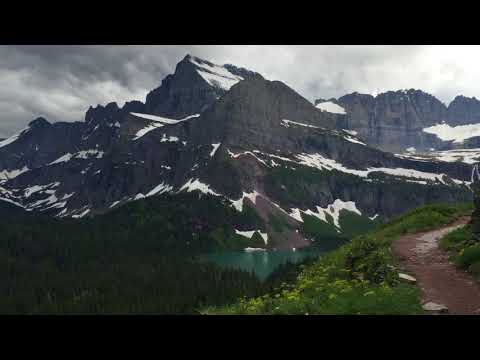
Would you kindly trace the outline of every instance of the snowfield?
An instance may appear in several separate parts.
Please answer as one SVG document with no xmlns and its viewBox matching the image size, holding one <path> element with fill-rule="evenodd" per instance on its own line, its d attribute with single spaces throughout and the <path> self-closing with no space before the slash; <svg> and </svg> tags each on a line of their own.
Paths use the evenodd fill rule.
<svg viewBox="0 0 480 360">
<path fill-rule="evenodd" d="M 440 151 L 432 151 L 425 154 L 412 155 L 407 153 L 408 154 L 395 154 L 397 157 L 426 162 L 434 160 L 438 161 L 451 162 L 462 162 L 468 164 L 474 164 L 480 161 L 480 148 L 474 148 L 472 149 L 456 149 Z"/>
<path fill-rule="evenodd" d="M 480 156 L 480 151 L 479 147 L 474 149 L 460 149 L 456 150 L 440 151 L 433 153 L 433 156 L 438 160 L 447 162 L 451 162 L 460 161 L 469 164 L 474 164 L 479 162 Z"/>
<path fill-rule="evenodd" d="M 463 125 L 452 127 L 447 124 L 439 124 L 423 129 L 424 132 L 436 135 L 440 139 L 444 141 L 452 141 L 455 143 L 460 143 L 467 139 L 478 136 L 480 136 L 480 124 Z"/>
<path fill-rule="evenodd" d="M 445 184 L 443 178 L 446 174 L 440 174 L 424 172 L 412 169 L 398 168 L 387 168 L 383 167 L 375 168 L 369 168 L 365 170 L 350 169 L 332 159 L 329 159 L 319 154 L 300 154 L 295 156 L 300 160 L 300 164 L 316 168 L 320 170 L 327 170 L 329 171 L 336 170 L 347 173 L 366 178 L 371 172 L 380 172 L 391 175 L 401 177 L 437 181 Z M 465 182 L 455 179 L 451 179 L 458 184 L 464 184 Z"/>
<path fill-rule="evenodd" d="M 346 112 L 344 108 L 332 102 L 328 101 L 327 102 L 323 102 L 316 105 L 316 108 L 320 109 L 322 111 L 338 114 L 346 114 Z"/>
<path fill-rule="evenodd" d="M 350 174 L 367 179 L 371 173 L 378 172 L 398 177 L 406 178 L 405 181 L 414 182 L 427 185 L 427 181 L 439 182 L 443 184 L 447 184 L 444 179 L 447 174 L 441 174 L 425 172 L 412 169 L 402 168 L 371 167 L 364 170 L 354 169 L 348 168 L 342 164 L 332 159 L 327 158 L 320 154 L 316 153 L 310 154 L 304 153 L 293 155 L 294 159 L 283 157 L 273 154 L 263 153 L 257 150 L 243 152 L 235 154 L 228 149 L 226 150 L 232 158 L 237 158 L 243 155 L 250 155 L 266 166 L 269 166 L 266 161 L 256 156 L 259 154 L 291 163 L 302 165 L 322 170 L 331 171 L 335 170 Z M 451 179 L 458 184 L 467 184 L 469 183 L 456 179 Z M 276 162 L 270 166 L 280 166 Z M 402 158 L 407 156 L 398 156 Z"/>
</svg>

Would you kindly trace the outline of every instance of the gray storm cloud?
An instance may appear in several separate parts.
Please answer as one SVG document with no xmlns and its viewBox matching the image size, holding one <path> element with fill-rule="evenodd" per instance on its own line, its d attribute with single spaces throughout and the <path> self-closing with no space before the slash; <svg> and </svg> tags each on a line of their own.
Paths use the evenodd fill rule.
<svg viewBox="0 0 480 360">
<path fill-rule="evenodd" d="M 418 88 L 433 94 L 446 103 L 450 102 L 455 95 L 476 96 L 480 75 L 477 64 L 480 57 L 480 47 L 476 46 L 303 46 L 276 45 L 272 46 L 190 45 L 185 46 L 0 46 L 0 138 L 8 136 L 25 127 L 28 122 L 41 115 L 52 121 L 83 121 L 84 114 L 90 105 L 105 104 L 112 101 L 123 102 L 135 99 L 144 101 L 147 92 L 160 85 L 162 79 L 174 70 L 176 63 L 189 53 L 220 64 L 230 63 L 257 71 L 269 79 L 283 81 L 308 99 L 338 97 L 355 91 L 375 94 L 383 91 L 407 88 Z"/>
</svg>

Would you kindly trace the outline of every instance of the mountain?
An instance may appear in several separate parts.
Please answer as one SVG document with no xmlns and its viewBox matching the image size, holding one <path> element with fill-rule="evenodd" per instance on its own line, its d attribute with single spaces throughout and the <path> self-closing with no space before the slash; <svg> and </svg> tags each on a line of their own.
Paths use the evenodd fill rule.
<svg viewBox="0 0 480 360">
<path fill-rule="evenodd" d="M 29 211 L 53 216 L 78 218 L 103 214 L 126 203 L 154 196 L 171 197 L 194 191 L 211 196 L 239 213 L 253 209 L 262 222 L 253 229 L 251 224 L 236 224 L 227 231 L 252 240 L 260 236 L 264 243 L 256 241 L 254 246 L 280 249 L 305 247 L 322 238 L 319 234 L 348 236 L 354 228 L 367 228 L 380 219 L 387 219 L 425 203 L 465 201 L 471 199 L 469 165 L 425 159 L 413 159 L 388 153 L 367 145 L 355 135 L 369 133 L 371 114 L 390 114 L 393 108 L 409 121 L 400 128 L 404 131 L 414 122 L 429 127 L 443 108 L 421 92 L 407 95 L 423 106 L 419 112 L 418 105 L 398 109 L 397 94 L 373 97 L 356 94 L 349 101 L 342 98 L 315 106 L 282 82 L 267 80 L 257 73 L 230 65 L 219 65 L 188 55 L 176 67 L 174 74 L 167 76 L 159 87 L 148 94 L 145 103 L 138 101 L 127 102 L 121 109 L 116 103 L 88 108 L 84 122 L 52 124 L 42 117 L 32 121 L 26 129 L 0 143 L 0 197 Z M 375 131 L 387 133 L 382 124 Z"/>
<path fill-rule="evenodd" d="M 463 96 L 458 96 L 448 105 L 448 118 L 447 122 L 452 126 L 480 123 L 480 101 L 474 97 L 470 98 Z"/>
<path fill-rule="evenodd" d="M 220 66 L 199 58 L 188 55 L 177 64 L 174 75 L 169 75 L 162 81 L 162 85 L 147 94 L 144 111 L 151 114 L 156 114 L 171 118 L 177 119 L 186 117 L 192 114 L 200 113 L 222 96 L 235 84 L 242 80 L 259 77 L 262 78 L 260 74 L 242 68 L 238 68 L 232 65 L 226 65 Z"/>
<path fill-rule="evenodd" d="M 447 106 L 433 96 L 420 90 L 411 89 L 407 90 L 390 91 L 373 96 L 366 94 L 353 93 L 327 101 L 321 99 L 315 100 L 315 105 L 325 108 L 329 104 L 334 104 L 346 115 L 346 129 L 353 131 L 368 144 L 385 151 L 402 153 L 406 151 L 427 152 L 465 148 L 478 148 L 480 137 L 480 103 L 477 99 L 458 96 Z"/>
</svg>

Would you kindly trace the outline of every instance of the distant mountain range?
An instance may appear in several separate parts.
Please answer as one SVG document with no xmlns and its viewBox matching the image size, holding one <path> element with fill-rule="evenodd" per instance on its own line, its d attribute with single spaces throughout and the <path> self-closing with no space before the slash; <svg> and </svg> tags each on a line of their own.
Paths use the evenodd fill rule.
<svg viewBox="0 0 480 360">
<path fill-rule="evenodd" d="M 462 96 L 458 96 L 447 106 L 435 97 L 420 90 L 408 90 L 390 91 L 373 96 L 368 94 L 353 93 L 328 101 L 321 99 L 315 100 L 315 105 L 322 107 L 332 104 L 337 106 L 337 112 L 345 115 L 345 127 L 353 131 L 370 145 L 386 151 L 395 152 L 413 151 L 428 152 L 461 148 L 480 148 L 480 101 L 475 98 L 469 98 Z"/>
<path fill-rule="evenodd" d="M 59 217 L 79 218 L 104 213 L 123 204 L 153 196 L 175 196 L 180 193 L 196 191 L 216 198 L 239 212 L 245 211 L 245 206 L 252 207 L 264 222 L 264 229 L 235 228 L 239 236 L 250 237 L 255 233 L 261 234 L 267 248 L 307 247 L 312 239 L 297 230 L 313 219 L 337 233 L 345 232 L 349 222 L 367 223 L 391 217 L 426 203 L 466 201 L 472 198 L 469 186 L 471 164 L 478 154 L 473 150 L 478 139 L 462 135 L 463 142 L 444 138 L 446 126 L 465 132 L 462 126 L 480 123 L 480 107 L 477 100 L 458 97 L 447 107 L 432 96 L 417 90 L 389 92 L 375 96 L 354 93 L 337 99 L 309 101 L 281 82 L 266 80 L 258 73 L 231 65 L 219 65 L 188 55 L 176 65 L 175 73 L 167 76 L 158 87 L 148 94 L 145 102 L 131 101 L 120 108 L 116 103 L 88 108 L 83 122 L 50 122 L 43 118 L 34 119 L 22 132 L 0 142 L 0 198 L 27 211 Z M 468 148 L 466 157 L 453 148 Z"/>
</svg>

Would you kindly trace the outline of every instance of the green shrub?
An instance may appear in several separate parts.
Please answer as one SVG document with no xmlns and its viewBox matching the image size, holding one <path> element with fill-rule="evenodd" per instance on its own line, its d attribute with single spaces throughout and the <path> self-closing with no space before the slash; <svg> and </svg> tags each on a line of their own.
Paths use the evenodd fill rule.
<svg viewBox="0 0 480 360">
<path fill-rule="evenodd" d="M 476 278 L 480 278 L 480 261 L 478 261 L 470 265 L 468 269 Z"/>
<path fill-rule="evenodd" d="M 471 225 L 466 225 L 466 226 L 455 230 L 451 232 L 445 236 L 440 240 L 440 247 L 445 250 L 450 251 L 458 252 L 466 247 L 474 244 L 474 242 L 471 231 Z"/>
<path fill-rule="evenodd" d="M 460 251 L 459 255 L 457 259 L 457 264 L 462 267 L 467 269 L 470 265 L 480 261 L 480 243 L 479 245 L 475 245 L 468 247 L 461 251 Z"/>
<path fill-rule="evenodd" d="M 368 236 L 359 238 L 350 245 L 352 245 L 346 255 L 345 260 L 345 268 L 351 273 L 353 277 L 358 276 L 378 285 L 384 281 L 391 285 L 395 284 L 397 277 L 391 266 L 388 265 L 391 261 L 391 255 L 388 247 L 379 247 L 374 238 Z"/>
</svg>

